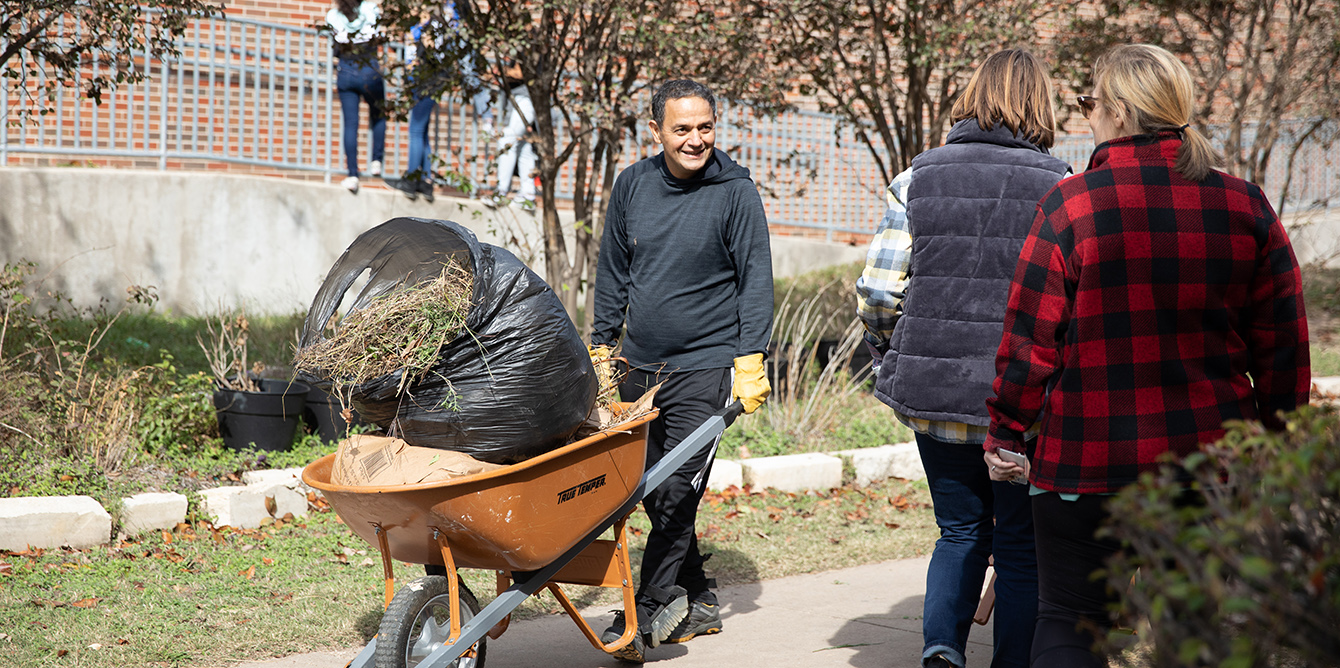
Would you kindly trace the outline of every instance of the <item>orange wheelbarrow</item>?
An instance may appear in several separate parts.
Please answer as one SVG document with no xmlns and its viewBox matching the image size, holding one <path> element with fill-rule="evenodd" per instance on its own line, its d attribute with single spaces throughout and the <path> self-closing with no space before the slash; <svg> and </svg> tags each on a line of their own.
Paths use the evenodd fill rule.
<svg viewBox="0 0 1340 668">
<path fill-rule="evenodd" d="M 625 522 L 640 501 L 696 453 L 714 441 L 743 410 L 738 401 L 711 418 L 645 473 L 646 429 L 656 412 L 507 468 L 441 482 L 389 487 L 347 487 L 329 483 L 334 454 L 323 457 L 303 469 L 303 482 L 321 491 L 345 524 L 380 551 L 384 569 L 386 610 L 377 636 L 348 664 L 352 668 L 483 668 L 487 638 L 496 639 L 506 630 L 512 610 L 541 589 L 549 589 L 594 647 L 611 653 L 630 644 L 636 632 L 635 589 L 630 566 Z M 605 645 L 558 585 L 574 584 L 622 589 L 626 622 L 621 638 Z M 457 568 L 477 568 L 497 571 L 497 597 L 483 609 L 459 577 Z M 446 574 L 420 577 L 396 591 L 391 560 L 441 566 Z M 614 540 L 597 539 L 613 526 Z"/>
</svg>

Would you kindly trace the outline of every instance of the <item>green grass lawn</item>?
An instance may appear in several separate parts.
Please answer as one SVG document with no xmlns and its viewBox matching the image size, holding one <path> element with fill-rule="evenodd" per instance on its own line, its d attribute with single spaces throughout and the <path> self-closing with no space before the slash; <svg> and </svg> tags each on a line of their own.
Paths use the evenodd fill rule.
<svg viewBox="0 0 1340 668">
<path fill-rule="evenodd" d="M 0 644 L 7 666 L 67 665 L 95 668 L 131 666 L 204 666 L 364 644 L 375 633 L 382 613 L 382 570 L 379 554 L 327 511 L 253 530 L 212 530 L 207 524 L 183 525 L 173 532 L 153 533 L 117 545 L 84 550 L 48 550 L 38 554 L 0 554 Z M 707 563 L 709 574 L 727 585 L 929 553 L 936 535 L 925 484 L 892 479 L 863 489 L 846 487 L 820 493 L 788 494 L 734 489 L 706 494 L 698 522 L 701 549 L 714 555 Z M 619 590 L 572 586 L 569 596 L 579 605 L 619 606 Z M 484 605 L 495 596 L 493 571 L 464 570 L 465 581 Z M 632 558 L 636 569 L 650 524 L 640 509 L 630 519 Z M 518 619 L 554 613 L 562 609 L 548 594 L 530 598 L 517 612 Z M 397 563 L 394 572 L 402 584 L 423 574 L 420 566 Z"/>
</svg>

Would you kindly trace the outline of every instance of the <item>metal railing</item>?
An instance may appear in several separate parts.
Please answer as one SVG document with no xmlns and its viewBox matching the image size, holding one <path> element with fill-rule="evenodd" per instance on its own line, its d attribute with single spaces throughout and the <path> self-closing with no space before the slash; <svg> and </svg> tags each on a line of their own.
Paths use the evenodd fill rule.
<svg viewBox="0 0 1340 668">
<path fill-rule="evenodd" d="M 172 160 L 195 160 L 324 174 L 325 178 L 345 172 L 340 113 L 335 83 L 337 63 L 331 52 L 329 37 L 313 29 L 234 18 L 195 19 L 178 40 L 179 57 L 159 60 L 143 52 L 133 53 L 129 64 L 145 77 L 140 83 L 121 85 L 103 94 L 102 105 L 84 98 L 76 87 L 58 88 L 49 114 L 30 115 L 15 123 L 26 94 L 9 81 L 0 96 L 0 164 L 9 164 L 12 155 L 21 154 L 147 159 L 166 170 Z M 471 114 L 453 99 L 440 105 L 430 130 L 458 170 L 481 178 L 492 155 L 487 142 L 481 142 Z M 387 122 L 386 161 L 391 174 L 405 161 L 408 145 L 406 123 Z M 360 163 L 366 172 L 370 139 L 365 108 L 360 112 Z M 35 93 L 47 85 L 46 73 L 41 69 L 26 85 Z M 96 77 L 100 66 L 92 64 L 86 74 Z M 400 56 L 400 45 L 389 46 L 393 57 Z"/>
<path fill-rule="evenodd" d="M 77 88 L 59 88 L 50 113 L 10 122 L 21 92 L 7 87 L 0 96 L 0 165 L 16 154 L 116 157 L 156 162 L 159 170 L 177 166 L 174 161 L 198 161 L 321 174 L 326 180 L 345 171 L 336 86 L 336 66 L 328 37 L 313 29 L 234 18 L 194 20 L 179 40 L 180 57 L 159 61 L 138 52 L 130 64 L 146 76 L 141 83 L 123 85 L 104 94 L 102 106 L 82 98 Z M 723 108 L 717 143 L 750 170 L 764 193 L 770 224 L 815 230 L 815 234 L 870 234 L 884 211 L 883 180 L 869 151 L 830 115 L 800 110 L 773 118 L 755 116 L 746 107 Z M 490 183 L 496 145 L 481 130 L 469 104 L 452 94 L 441 101 L 429 132 L 435 154 L 446 166 L 478 186 Z M 1312 141 L 1296 161 L 1288 209 L 1340 203 L 1340 151 Z M 402 171 L 408 149 L 407 124 L 390 121 L 386 133 L 386 173 Z M 1093 147 L 1089 135 L 1061 135 L 1053 152 L 1082 171 Z M 656 151 L 641 124 L 622 159 L 629 164 Z M 1264 185 L 1269 196 L 1277 199 L 1287 167 L 1283 158 L 1275 159 Z M 560 198 L 571 199 L 573 170 L 564 168 L 555 184 Z M 368 138 L 365 107 L 361 116 L 360 160 L 366 170 Z M 39 76 L 28 84 L 35 90 L 47 82 Z M 390 58 L 399 58 L 400 46 L 392 43 Z M 501 128 L 505 109 L 497 109 Z"/>
</svg>

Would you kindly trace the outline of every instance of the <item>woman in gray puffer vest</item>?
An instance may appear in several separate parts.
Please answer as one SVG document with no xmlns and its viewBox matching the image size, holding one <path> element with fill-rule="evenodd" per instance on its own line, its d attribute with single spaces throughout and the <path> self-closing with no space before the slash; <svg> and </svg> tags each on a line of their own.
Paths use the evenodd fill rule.
<svg viewBox="0 0 1340 668">
<path fill-rule="evenodd" d="M 877 364 L 875 395 L 892 408 L 898 420 L 913 429 L 927 476 L 940 533 L 928 570 L 923 621 L 923 666 L 963 668 L 966 643 L 990 556 L 997 574 L 993 667 L 1028 665 L 1037 608 L 1037 578 L 1028 485 L 991 481 L 981 451 L 990 421 L 985 402 L 993 394 L 994 366 L 1011 279 L 1041 198 L 1071 169 L 1067 163 L 1050 155 L 1056 123 L 1047 68 L 1027 51 L 1012 49 L 993 54 L 977 69 L 952 111 L 953 125 L 943 146 L 921 154 L 888 186 L 888 208 L 869 250 L 866 267 L 856 285 L 860 312 Z"/>
</svg>

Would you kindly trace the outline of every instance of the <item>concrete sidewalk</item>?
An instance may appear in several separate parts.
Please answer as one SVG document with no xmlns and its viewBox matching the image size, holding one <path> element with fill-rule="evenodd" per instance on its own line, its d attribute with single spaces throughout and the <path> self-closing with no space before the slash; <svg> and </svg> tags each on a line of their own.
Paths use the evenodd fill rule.
<svg viewBox="0 0 1340 668">
<path fill-rule="evenodd" d="M 858 668 L 918 668 L 922 649 L 921 614 L 928 557 L 859 566 L 840 570 L 789 577 L 723 588 L 718 592 L 723 608 L 724 633 L 697 638 L 686 644 L 669 644 L 647 651 L 647 665 L 680 668 L 724 668 L 780 665 L 789 668 L 852 666 Z M 626 664 L 593 648 L 570 619 L 562 614 L 515 623 L 500 639 L 488 643 L 485 668 L 629 668 Z M 357 653 L 357 647 L 345 650 L 293 656 L 269 661 L 242 664 L 237 668 L 341 668 Z M 969 668 L 990 665 L 991 628 L 973 625 L 967 654 Z M 609 608 L 584 609 L 583 614 L 599 633 L 613 618 Z"/>
</svg>

